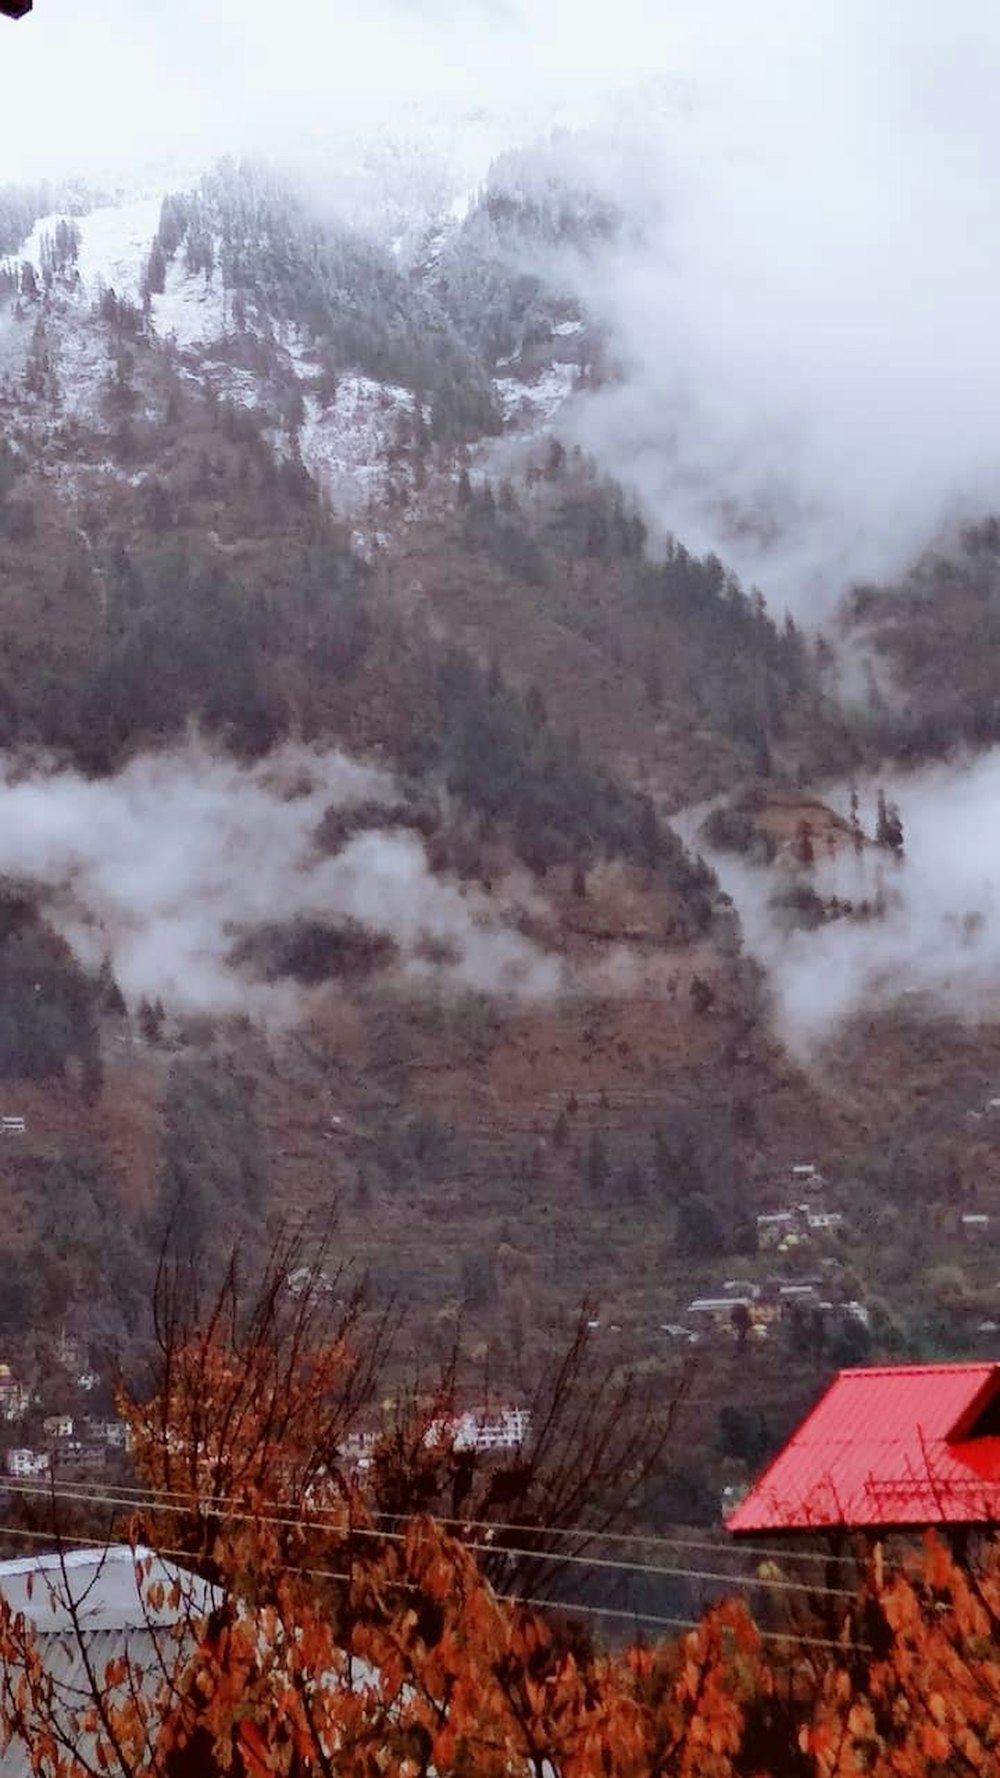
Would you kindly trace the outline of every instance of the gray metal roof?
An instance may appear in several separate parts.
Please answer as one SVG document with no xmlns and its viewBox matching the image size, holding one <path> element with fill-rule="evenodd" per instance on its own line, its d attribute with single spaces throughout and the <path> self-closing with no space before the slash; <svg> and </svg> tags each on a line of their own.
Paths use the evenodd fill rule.
<svg viewBox="0 0 1000 1778">
<path fill-rule="evenodd" d="M 202 1615 L 216 1602 L 217 1594 L 207 1582 L 168 1563 L 143 1546 L 112 1546 L 39 1554 L 0 1563 L 0 1592 L 16 1611 L 22 1611 L 41 1635 L 72 1629 L 74 1616 L 88 1630 L 113 1630 L 171 1624 L 193 1614 Z M 160 1582 L 168 1591 L 179 1581 L 182 1595 L 179 1606 L 166 1603 L 154 1612 L 147 1599 L 150 1586 Z"/>
<path fill-rule="evenodd" d="M 209 1584 L 169 1563 L 143 1547 L 113 1546 L 31 1556 L 0 1563 L 0 1594 L 33 1624 L 45 1669 L 54 1682 L 54 1703 L 66 1717 L 85 1708 L 91 1696 L 88 1667 L 101 1684 L 110 1661 L 127 1655 L 134 1676 L 141 1668 L 144 1686 L 155 1692 L 165 1665 L 171 1670 L 188 1638 L 169 1633 L 172 1626 L 201 1618 L 220 1597 Z M 0 1755 L 0 1778 L 31 1778 L 32 1768 L 25 1745 L 15 1740 Z M 161 1582 L 167 1598 L 155 1611 L 147 1602 L 148 1589 Z M 171 1604 L 170 1594 L 176 1582 L 180 1587 L 180 1601 Z M 85 1758 L 90 1749 L 78 1749 Z"/>
</svg>

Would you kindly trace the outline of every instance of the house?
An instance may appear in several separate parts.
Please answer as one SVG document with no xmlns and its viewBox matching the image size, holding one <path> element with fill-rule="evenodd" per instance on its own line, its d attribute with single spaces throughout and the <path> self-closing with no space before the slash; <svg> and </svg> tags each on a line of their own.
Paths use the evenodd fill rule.
<svg viewBox="0 0 1000 1778">
<path fill-rule="evenodd" d="M 766 1250 L 778 1247 L 783 1239 L 795 1231 L 797 1218 L 791 1210 L 772 1213 L 758 1214 L 756 1218 L 757 1241 L 759 1250 Z"/>
<path fill-rule="evenodd" d="M 782 1312 L 790 1312 L 795 1305 L 809 1307 L 818 1306 L 820 1301 L 820 1281 L 811 1279 L 792 1283 L 783 1283 L 779 1286 L 778 1302 Z"/>
<path fill-rule="evenodd" d="M 843 1213 L 826 1210 L 817 1205 L 801 1203 L 782 1211 L 758 1215 L 756 1221 L 758 1249 L 786 1251 L 809 1240 L 812 1236 L 836 1232 L 843 1224 Z"/>
<path fill-rule="evenodd" d="M 842 1213 L 808 1208 L 807 1206 L 800 1206 L 807 1229 L 812 1233 L 827 1233 L 837 1231 L 843 1224 L 844 1219 Z"/>
<path fill-rule="evenodd" d="M 0 1116 L 0 1137 L 11 1135 L 22 1135 L 26 1133 L 26 1119 L 22 1116 Z"/>
<path fill-rule="evenodd" d="M 747 1295 L 723 1295 L 715 1297 L 696 1298 L 688 1305 L 687 1314 L 714 1331 L 729 1332 L 734 1328 L 733 1313 L 736 1308 L 742 1306 L 749 1313 L 755 1305 L 757 1298 Z"/>
<path fill-rule="evenodd" d="M 732 1535 L 804 1531 L 833 1527 L 896 1529 L 915 1526 L 995 1524 L 1000 1518 L 1000 1364 L 974 1363 L 880 1367 L 841 1371 L 787 1443 L 724 1523 Z"/>
<path fill-rule="evenodd" d="M 131 1433 L 127 1423 L 117 1418 L 104 1419 L 98 1416 L 87 1416 L 84 1424 L 88 1438 L 109 1449 L 131 1449 Z"/>
<path fill-rule="evenodd" d="M 867 1329 L 871 1327 L 871 1317 L 869 1309 L 862 1303 L 854 1298 L 835 1306 L 835 1314 L 842 1320 L 846 1322 L 855 1322 Z"/>
<path fill-rule="evenodd" d="M 74 1420 L 72 1416 L 67 1414 L 57 1414 L 44 1418 L 43 1423 L 43 1431 L 47 1439 L 60 1441 L 74 1438 Z"/>
<path fill-rule="evenodd" d="M 26 1415 L 30 1402 L 30 1390 L 25 1386 L 17 1383 L 8 1364 L 0 1362 L 0 1418 L 8 1422 L 18 1421 Z"/>
<path fill-rule="evenodd" d="M 963 1238 L 972 1245 L 986 1238 L 989 1232 L 990 1217 L 986 1214 L 972 1213 L 962 1213 L 960 1220 L 960 1227 Z"/>
<path fill-rule="evenodd" d="M 527 1437 L 531 1418 L 530 1410 L 523 1407 L 468 1411 L 433 1421 L 425 1436 L 425 1444 L 430 1448 L 450 1442 L 455 1451 L 472 1450 L 479 1452 L 520 1449 Z"/>
<path fill-rule="evenodd" d="M 132 1748 L 127 1736 L 120 1758 L 111 1757 L 108 1744 L 118 1747 L 116 1733 L 131 1704 L 155 1728 L 166 1698 L 182 1696 L 182 1676 L 201 1645 L 217 1643 L 217 1615 L 225 1597 L 219 1588 L 141 1545 L 112 1545 L 25 1556 L 0 1563 L 0 1593 L 15 1621 L 22 1620 L 32 1639 L 31 1660 L 39 1663 L 46 1713 L 53 1730 L 51 1765 L 92 1773 L 102 1770 L 168 1770 L 190 1774 L 218 1770 L 207 1751 L 188 1745 L 177 1760 L 175 1744 L 165 1760 L 155 1757 L 126 1763 Z M 229 1770 L 266 1778 L 273 1763 L 251 1711 L 236 1725 Z M 0 1751 L 0 1778 L 35 1778 L 38 1752 L 16 1730 Z M 382 1689 L 379 1672 L 362 1659 L 351 1660 L 348 1673 L 330 1681 L 376 1696 Z"/>
<path fill-rule="evenodd" d="M 297 1299 L 307 1295 L 329 1295 L 333 1288 L 332 1283 L 325 1271 L 314 1266 L 302 1265 L 287 1274 L 286 1283 L 289 1293 Z"/>
<path fill-rule="evenodd" d="M 373 1431 L 355 1431 L 348 1434 L 338 1448 L 338 1453 L 349 1469 L 366 1470 L 371 1466 L 379 1435 Z"/>
<path fill-rule="evenodd" d="M 469 1448 L 479 1451 L 499 1449 L 518 1449 L 523 1445 L 529 1432 L 531 1416 L 529 1408 L 515 1407 L 492 1412 L 467 1413 L 459 1416 L 455 1437 L 455 1449 Z"/>
<path fill-rule="evenodd" d="M 804 1187 L 809 1190 L 821 1190 L 826 1183 L 824 1178 L 813 1163 L 796 1163 L 789 1168 L 789 1176 L 793 1186 Z"/>
<path fill-rule="evenodd" d="M 7 1451 L 5 1458 L 7 1474 L 13 1478 L 32 1478 L 47 1474 L 50 1467 L 50 1458 L 48 1452 L 39 1452 L 29 1448 L 13 1448 Z"/>
</svg>

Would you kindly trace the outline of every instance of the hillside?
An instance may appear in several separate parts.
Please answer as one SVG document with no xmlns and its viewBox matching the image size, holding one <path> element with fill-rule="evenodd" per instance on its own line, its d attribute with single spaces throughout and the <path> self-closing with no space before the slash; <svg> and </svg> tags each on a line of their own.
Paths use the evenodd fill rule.
<svg viewBox="0 0 1000 1778">
<path fill-rule="evenodd" d="M 140 1333 L 143 1297 L 164 1236 L 211 1260 L 237 1235 L 258 1253 L 282 1218 L 335 1226 L 344 1260 L 370 1278 L 371 1303 L 400 1302 L 420 1361 L 445 1357 L 459 1333 L 509 1394 L 525 1390 L 586 1299 L 602 1354 L 671 1381 L 695 1360 L 682 1447 L 658 1512 L 712 1522 L 722 1481 L 745 1476 L 832 1366 L 874 1353 L 981 1351 L 992 1337 L 993 1244 L 1000 1207 L 987 1104 L 997 1090 L 999 1026 L 891 993 L 804 1048 L 783 1024 L 778 965 L 716 879 L 734 856 L 779 900 L 781 934 L 799 948 L 847 913 L 820 868 L 855 849 L 841 790 L 885 757 L 991 735 L 981 696 L 947 688 L 926 663 L 932 631 L 958 664 L 977 658 L 994 554 L 989 526 L 902 588 L 858 592 L 850 620 L 909 690 L 910 710 L 843 699 L 833 643 L 775 615 L 717 559 L 651 535 L 634 501 L 559 433 L 560 404 L 613 372 L 597 327 L 559 277 L 559 252 L 622 226 L 591 194 L 525 186 L 515 163 L 456 220 L 395 248 L 345 225 L 260 168 L 221 166 L 195 191 L 92 209 L 42 192 L 0 200 L 6 312 L 0 326 L 0 739 L 7 757 L 0 863 L 11 917 L 0 938 L 0 1063 L 7 1105 L 28 1127 L 0 1147 L 5 1282 L 0 1325 L 11 1359 L 24 1366 L 54 1321 L 72 1323 L 107 1369 Z M 794 1239 L 774 1251 L 757 1218 L 787 1214 Z"/>
</svg>

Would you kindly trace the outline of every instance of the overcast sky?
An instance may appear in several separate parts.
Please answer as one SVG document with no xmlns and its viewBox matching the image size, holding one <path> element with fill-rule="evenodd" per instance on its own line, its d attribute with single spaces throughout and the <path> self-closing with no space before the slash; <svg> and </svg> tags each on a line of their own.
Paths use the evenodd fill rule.
<svg viewBox="0 0 1000 1778">
<path fill-rule="evenodd" d="M 667 9 L 626 0 L 610 11 L 569 0 L 365 0 L 296 0 L 284 7 L 258 0 L 37 0 L 33 15 L 0 35 L 5 142 L 2 173 L 14 179 L 44 169 L 119 163 L 130 167 L 160 155 L 247 146 L 286 151 L 342 127 L 398 123 L 407 101 L 445 113 L 485 106 L 501 112 L 585 107 L 593 96 L 653 71 L 672 72 L 702 35 L 697 7 L 683 0 Z"/>
</svg>

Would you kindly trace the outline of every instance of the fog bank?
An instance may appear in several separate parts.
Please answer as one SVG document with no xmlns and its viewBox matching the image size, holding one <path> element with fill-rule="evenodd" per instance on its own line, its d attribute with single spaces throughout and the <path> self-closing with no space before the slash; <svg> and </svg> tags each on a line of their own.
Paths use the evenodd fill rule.
<svg viewBox="0 0 1000 1778">
<path fill-rule="evenodd" d="M 613 471 L 636 485 L 654 522 L 698 550 L 715 549 L 772 599 L 807 617 L 823 615 L 848 582 L 899 570 L 951 517 L 1000 500 L 1000 369 L 994 345 L 1000 266 L 990 215 L 1000 164 L 1000 14 L 975 0 L 945 9 L 922 0 L 867 6 L 856 0 L 822 0 L 814 6 L 707 7 L 719 30 L 689 61 L 691 102 L 645 109 L 630 131 L 645 147 L 645 169 L 619 193 L 642 227 L 582 269 L 581 291 L 608 326 L 624 380 L 583 403 L 575 416 L 575 435 Z"/>
<path fill-rule="evenodd" d="M 113 778 L 93 782 L 63 770 L 24 776 L 15 761 L 0 761 L 0 873 L 42 886 L 47 913 L 84 963 L 96 968 L 107 955 L 127 1000 L 160 997 L 171 1011 L 289 1018 L 303 1009 L 305 992 L 283 981 L 272 985 L 248 980 L 227 961 L 240 936 L 255 927 L 302 917 L 333 922 L 347 918 L 394 939 L 403 974 L 426 975 L 431 967 L 422 957 L 430 942 L 443 956 L 432 968 L 443 984 L 513 994 L 548 993 L 559 985 L 559 966 L 504 923 L 503 904 L 431 874 L 421 841 L 410 831 L 362 830 L 332 857 L 317 850 L 313 836 L 329 805 L 398 801 L 398 791 L 389 775 L 360 766 L 336 752 L 317 753 L 287 745 L 253 767 L 218 758 L 194 742 L 182 749 L 138 758 Z"/>
<path fill-rule="evenodd" d="M 907 777 L 887 776 L 881 781 L 900 807 L 905 832 L 905 858 L 898 868 L 886 853 L 868 849 L 859 861 L 849 849 L 831 861 L 818 847 L 816 866 L 806 877 L 820 895 L 858 902 L 884 892 L 885 916 L 856 924 L 843 918 L 812 931 L 787 932 L 770 899 L 789 881 L 781 865 L 765 869 L 724 854 L 708 853 L 725 891 L 733 896 L 743 924 L 746 947 L 765 965 L 774 991 L 780 1029 L 793 1046 L 809 1048 L 833 1036 L 844 1021 L 864 1011 L 896 1005 L 913 1017 L 941 1010 L 971 1020 L 1000 1020 L 1000 827 L 993 812 L 1000 806 L 1000 749 L 971 762 L 939 767 Z M 871 831 L 876 785 L 861 785 L 862 820 Z M 827 799 L 844 815 L 849 811 L 849 789 Z"/>
</svg>

